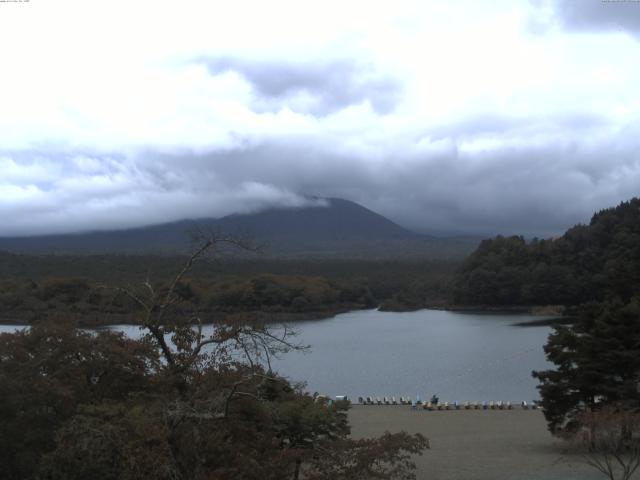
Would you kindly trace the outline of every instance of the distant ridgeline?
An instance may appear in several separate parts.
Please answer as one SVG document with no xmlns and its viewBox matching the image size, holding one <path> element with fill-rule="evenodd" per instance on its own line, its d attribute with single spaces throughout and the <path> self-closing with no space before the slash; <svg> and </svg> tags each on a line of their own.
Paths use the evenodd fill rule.
<svg viewBox="0 0 640 480">
<path fill-rule="evenodd" d="M 179 221 L 130 229 L 22 237 L 0 237 L 0 251 L 34 254 L 105 254 L 122 253 L 139 255 L 158 254 L 173 255 L 191 252 L 195 246 L 191 235 L 194 231 L 217 232 L 252 240 L 257 244 L 265 246 L 264 252 L 268 257 L 283 258 L 412 259 L 462 260 L 478 245 L 479 237 L 457 237 L 441 238 L 415 233 L 354 202 L 336 198 L 325 198 L 326 206 L 309 206 L 297 208 L 276 207 L 252 213 L 231 215 L 220 218 L 205 218 Z M 255 256 L 235 251 L 234 255 L 253 258 Z"/>
<path fill-rule="evenodd" d="M 577 305 L 591 301 L 600 301 L 617 298 L 627 303 L 632 296 L 640 294 L 640 198 L 634 198 L 616 207 L 600 211 L 593 216 L 589 225 L 578 225 L 570 229 L 561 238 L 526 242 L 521 236 L 503 237 L 483 241 L 478 248 L 463 264 L 455 277 L 452 295 L 455 303 L 473 305 Z"/>
</svg>

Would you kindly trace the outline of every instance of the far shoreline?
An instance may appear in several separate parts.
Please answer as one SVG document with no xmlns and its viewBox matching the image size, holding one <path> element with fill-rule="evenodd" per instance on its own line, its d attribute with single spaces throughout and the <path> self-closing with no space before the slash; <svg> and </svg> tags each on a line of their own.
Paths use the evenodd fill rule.
<svg viewBox="0 0 640 480">
<path fill-rule="evenodd" d="M 515 323 L 511 324 L 512 326 L 525 328 L 530 327 L 537 327 L 571 325 L 575 322 L 575 317 L 564 316 L 566 317 L 558 317 L 539 319 Z"/>
<path fill-rule="evenodd" d="M 303 312 L 266 312 L 262 311 L 212 312 L 203 312 L 203 316 L 207 317 L 205 324 L 221 322 L 224 317 L 245 316 L 251 321 L 268 324 L 297 322 L 302 321 L 319 321 L 332 318 L 340 314 L 368 310 L 377 310 L 382 312 L 399 313 L 407 313 L 425 310 L 447 311 L 452 313 L 501 314 L 524 314 L 533 316 L 548 317 L 515 323 L 511 325 L 521 327 L 534 327 L 572 324 L 575 320 L 571 317 L 562 315 L 566 307 L 560 306 L 501 306 L 479 305 L 450 305 L 439 303 L 412 308 L 392 309 L 384 308 L 383 304 L 373 308 L 369 306 L 360 308 L 348 306 Z M 76 312 L 61 312 L 53 315 L 52 319 L 59 318 L 63 315 L 76 323 L 79 328 L 97 328 L 115 325 L 138 325 L 135 321 L 136 314 L 98 314 L 94 312 L 83 314 Z M 5 316 L 0 318 L 0 325 L 31 326 L 35 322 L 46 319 L 47 313 L 38 319 L 36 312 L 24 312 L 11 317 Z"/>
</svg>

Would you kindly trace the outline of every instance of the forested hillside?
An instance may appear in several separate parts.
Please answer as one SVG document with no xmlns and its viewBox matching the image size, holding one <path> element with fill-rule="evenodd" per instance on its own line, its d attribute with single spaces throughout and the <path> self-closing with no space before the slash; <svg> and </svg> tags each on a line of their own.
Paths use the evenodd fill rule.
<svg viewBox="0 0 640 480">
<path fill-rule="evenodd" d="M 428 261 L 406 261 L 230 259 L 226 258 L 213 263 L 203 262 L 194 266 L 190 280 L 183 283 L 181 292 L 191 306 L 212 319 L 227 314 L 252 313 L 264 319 L 279 319 L 323 318 L 342 311 L 379 306 L 389 310 L 408 310 L 445 302 L 456 263 Z M 73 318 L 83 325 L 129 322 L 137 313 L 135 302 L 119 293 L 116 287 L 135 286 L 148 279 L 157 288 L 161 289 L 171 281 L 172 274 L 184 261 L 184 257 L 174 256 L 104 255 L 46 255 L 42 256 L 0 253 L 0 322 L 31 322 L 51 317 Z"/>
<path fill-rule="evenodd" d="M 593 215 L 589 225 L 578 225 L 568 230 L 563 236 L 554 239 L 525 241 L 522 237 L 500 237 L 483 241 L 478 248 L 463 264 L 457 274 L 452 293 L 454 302 L 459 304 L 480 305 L 543 305 L 552 304 L 577 305 L 586 302 L 617 298 L 626 303 L 632 297 L 640 293 L 640 198 L 634 198 L 613 208 L 603 210 Z"/>
</svg>

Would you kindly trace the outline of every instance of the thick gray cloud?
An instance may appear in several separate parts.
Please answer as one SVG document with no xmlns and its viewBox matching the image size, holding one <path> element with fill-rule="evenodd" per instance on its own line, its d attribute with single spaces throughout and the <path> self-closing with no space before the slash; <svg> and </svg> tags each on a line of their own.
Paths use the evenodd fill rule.
<svg viewBox="0 0 640 480">
<path fill-rule="evenodd" d="M 324 201 L 310 199 L 274 185 L 256 182 L 246 177 L 232 181 L 228 176 L 218 174 L 214 168 L 202 164 L 202 157 L 198 155 L 170 156 L 149 151 L 136 159 L 77 152 L 62 152 L 50 150 L 46 156 L 32 151 L 15 154 L 0 154 L 0 168 L 4 172 L 0 189 L 0 215 L 5 221 L 0 228 L 0 236 L 41 234 L 127 228 L 189 218 L 217 217 L 233 213 L 250 212 L 274 206 L 302 207 L 311 205 L 323 207 Z"/>
<path fill-rule="evenodd" d="M 568 132 L 568 138 L 578 132 L 607 128 L 608 122 L 607 117 L 590 112 L 568 112 L 566 113 L 557 113 L 544 118 L 533 118 L 524 115 L 518 116 L 514 115 L 508 116 L 495 113 L 485 113 L 471 116 L 453 123 L 445 123 L 429 130 L 431 138 L 443 138 L 470 139 L 489 136 L 507 136 L 511 131 L 522 135 L 529 131 L 533 134 L 543 134 L 550 135 L 554 132 Z"/>
<path fill-rule="evenodd" d="M 377 72 L 372 65 L 362 62 L 344 59 L 315 61 L 255 60 L 227 57 L 218 58 L 198 59 L 215 75 L 226 72 L 236 72 L 250 83 L 255 93 L 253 108 L 258 111 L 275 111 L 287 107 L 294 111 L 322 116 L 333 113 L 351 105 L 356 105 L 368 100 L 376 113 L 387 114 L 393 110 L 400 98 L 401 86 L 400 82 L 390 75 Z"/>
<path fill-rule="evenodd" d="M 640 34 L 640 2 L 633 0 L 553 0 L 552 5 L 557 19 L 565 28 L 596 31 L 601 30 L 624 30 L 636 34 Z"/>
<path fill-rule="evenodd" d="M 354 200 L 413 229 L 427 233 L 512 234 L 547 236 L 559 234 L 574 224 L 588 221 L 593 212 L 640 194 L 640 124 L 629 125 L 626 130 L 610 131 L 605 119 L 588 114 L 522 119 L 497 116 L 480 116 L 405 137 L 397 146 L 376 160 L 362 154 L 332 149 L 323 138 L 289 138 L 283 141 L 268 140 L 246 143 L 238 147 L 203 151 L 161 152 L 151 148 L 132 157 L 74 152 L 51 152 L 33 161 L 35 152 L 1 156 L 6 179 L 24 188 L 14 193 L 18 206 L 0 201 L 0 213 L 5 220 L 1 234 L 10 234 L 123 227 L 166 221 L 252 211 L 278 205 L 302 206 L 312 204 L 304 195 L 343 197 Z M 495 137 L 501 139 L 497 147 L 480 143 Z"/>
</svg>

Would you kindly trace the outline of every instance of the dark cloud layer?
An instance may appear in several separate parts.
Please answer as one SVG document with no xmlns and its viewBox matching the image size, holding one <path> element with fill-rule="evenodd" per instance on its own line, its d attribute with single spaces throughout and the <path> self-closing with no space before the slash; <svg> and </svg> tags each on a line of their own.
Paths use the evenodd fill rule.
<svg viewBox="0 0 640 480">
<path fill-rule="evenodd" d="M 573 29 L 599 31 L 605 30 L 623 30 L 636 34 L 640 34 L 640 2 L 632 0 L 621 1 L 617 0 L 553 0 L 552 4 L 556 17 L 565 28 Z"/>
<path fill-rule="evenodd" d="M 404 139 L 397 148 L 374 161 L 365 154 L 335 150 L 323 137 L 254 141 L 237 147 L 196 152 L 168 153 L 150 149 L 133 157 L 92 155 L 82 152 L 51 152 L 34 163 L 32 154 L 1 155 L 6 179 L 24 187 L 14 195 L 20 204 L 0 204 L 4 221 L 1 235 L 124 227 L 174 220 L 252 211 L 278 205 L 301 206 L 310 204 L 303 196 L 340 197 L 354 200 L 408 227 L 425 233 L 494 235 L 499 233 L 546 237 L 558 234 L 576 223 L 587 222 L 593 212 L 640 194 L 640 124 L 630 125 L 624 130 L 602 135 L 608 124 L 597 116 L 577 115 L 552 118 L 529 118 L 527 122 L 501 116 L 472 118 Z M 476 141 L 499 137 L 499 146 L 483 148 L 473 147 Z M 563 135 L 549 136 L 555 128 Z M 529 141 L 541 135 L 545 141 Z"/>
<path fill-rule="evenodd" d="M 200 59 L 214 75 L 230 71 L 238 73 L 250 83 L 256 95 L 253 107 L 258 111 L 276 111 L 286 106 L 293 110 L 321 116 L 333 113 L 346 107 L 368 101 L 377 113 L 386 114 L 391 112 L 399 99 L 401 86 L 398 80 L 389 75 L 376 72 L 372 66 L 365 63 L 352 60 L 306 61 L 260 60 L 248 60 L 228 57 L 220 58 Z"/>
</svg>

